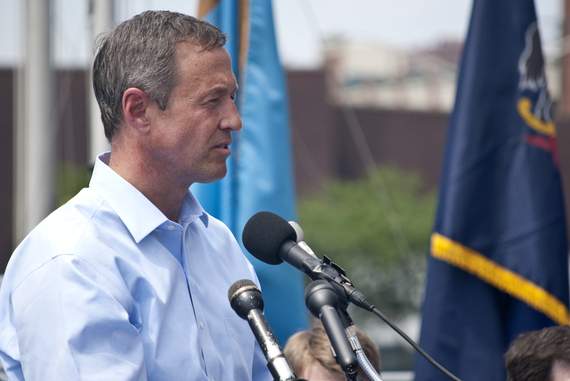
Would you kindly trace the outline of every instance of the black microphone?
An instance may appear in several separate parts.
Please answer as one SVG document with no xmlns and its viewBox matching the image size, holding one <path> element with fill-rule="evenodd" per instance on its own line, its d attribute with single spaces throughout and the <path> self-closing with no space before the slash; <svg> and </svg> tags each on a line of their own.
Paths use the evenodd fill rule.
<svg viewBox="0 0 570 381">
<path fill-rule="evenodd" d="M 267 366 L 275 380 L 283 381 L 288 380 L 298 380 L 295 375 L 288 360 L 284 355 L 274 335 L 272 330 L 263 313 L 264 307 L 264 302 L 261 292 L 254 282 L 248 279 L 243 279 L 235 282 L 228 290 L 228 297 L 231 306 L 238 316 L 247 321 L 268 362 Z"/>
<path fill-rule="evenodd" d="M 355 289 L 340 267 L 334 264 L 324 263 L 315 256 L 309 253 L 300 245 L 295 242 L 297 238 L 295 229 L 283 218 L 271 212 L 263 211 L 252 216 L 245 226 L 242 235 L 242 241 L 246 249 L 255 257 L 263 262 L 274 265 L 279 264 L 284 261 L 292 265 L 306 274 L 313 280 L 323 279 L 329 282 L 339 294 L 344 296 L 347 300 L 364 309 L 372 310 L 374 306 L 366 299 L 364 295 Z"/>
<path fill-rule="evenodd" d="M 331 285 L 327 282 L 322 280 L 316 280 L 309 284 L 305 291 L 305 298 L 306 306 L 313 315 L 321 320 L 333 347 L 336 355 L 336 360 L 343 370 L 348 375 L 352 376 L 350 379 L 356 378 L 358 364 L 358 360 L 351 346 L 338 313 L 339 303 L 338 295 Z"/>
</svg>

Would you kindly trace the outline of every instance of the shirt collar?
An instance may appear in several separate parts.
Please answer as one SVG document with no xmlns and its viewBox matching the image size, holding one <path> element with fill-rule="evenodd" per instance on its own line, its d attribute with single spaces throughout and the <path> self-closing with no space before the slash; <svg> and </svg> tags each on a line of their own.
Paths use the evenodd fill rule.
<svg viewBox="0 0 570 381">
<path fill-rule="evenodd" d="M 183 203 L 180 212 L 179 219 L 179 223 L 185 227 L 185 226 L 193 221 L 198 218 L 200 218 L 205 227 L 208 227 L 209 219 L 209 215 L 208 215 L 195 197 L 189 189 L 183 201 Z"/>
<path fill-rule="evenodd" d="M 137 189 L 108 166 L 111 153 L 107 152 L 97 157 L 89 187 L 99 194 L 117 214 L 130 232 L 134 239 L 138 243 L 155 229 L 168 220 L 166 216 L 149 200 Z M 180 223 L 185 226 L 199 217 L 206 227 L 208 226 L 208 215 L 201 206 L 192 193 L 189 190 L 184 199 L 180 214 Z"/>
</svg>

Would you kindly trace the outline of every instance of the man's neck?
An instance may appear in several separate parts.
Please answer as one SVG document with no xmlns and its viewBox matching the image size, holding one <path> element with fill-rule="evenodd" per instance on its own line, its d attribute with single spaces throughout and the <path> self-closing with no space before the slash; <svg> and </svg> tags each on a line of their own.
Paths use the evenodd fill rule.
<svg viewBox="0 0 570 381">
<path fill-rule="evenodd" d="M 123 155 L 121 150 L 113 150 L 109 162 L 109 167 L 131 184 L 146 197 L 171 221 L 178 222 L 181 207 L 190 185 L 173 184 L 156 168 L 150 163 L 136 155 Z"/>
</svg>

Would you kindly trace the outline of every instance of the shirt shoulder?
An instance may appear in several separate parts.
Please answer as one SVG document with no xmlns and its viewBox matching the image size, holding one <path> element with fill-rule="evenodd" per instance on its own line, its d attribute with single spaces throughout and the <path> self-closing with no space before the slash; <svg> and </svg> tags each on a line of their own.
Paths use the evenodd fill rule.
<svg viewBox="0 0 570 381">
<path fill-rule="evenodd" d="M 53 212 L 35 227 L 16 248 L 10 259 L 4 276 L 3 283 L 6 287 L 10 285 L 13 289 L 29 275 L 60 255 L 83 255 L 82 251 L 86 246 L 83 241 L 91 241 L 95 236 L 104 234 L 105 230 L 114 225 L 120 225 L 118 219 L 106 205 L 104 200 L 96 192 L 86 187 L 67 203 Z"/>
</svg>

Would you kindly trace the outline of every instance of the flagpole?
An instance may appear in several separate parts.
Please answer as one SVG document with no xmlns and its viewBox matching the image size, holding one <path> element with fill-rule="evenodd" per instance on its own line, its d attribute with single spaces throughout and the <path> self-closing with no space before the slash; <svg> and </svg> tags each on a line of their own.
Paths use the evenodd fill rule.
<svg viewBox="0 0 570 381">
<path fill-rule="evenodd" d="M 87 86 L 86 87 L 88 103 L 89 119 L 89 140 L 88 163 L 92 166 L 98 154 L 110 150 L 110 146 L 104 134 L 104 130 L 100 115 L 100 111 L 92 88 L 91 65 L 88 65 L 86 73 Z M 92 41 L 95 41 L 98 35 L 110 29 L 114 21 L 114 0 L 91 0 L 90 3 L 92 30 Z"/>
<path fill-rule="evenodd" d="M 570 0 L 564 0 L 563 9 L 564 14 L 562 28 L 562 37 L 560 61 L 561 71 L 561 92 L 559 104 L 560 105 L 558 113 L 562 119 L 570 119 Z"/>
<path fill-rule="evenodd" d="M 22 78 L 19 82 L 18 95 L 18 130 L 15 134 L 17 140 L 15 158 L 16 167 L 15 216 L 14 238 L 16 244 L 45 217 L 52 211 L 55 204 L 55 164 L 56 158 L 53 102 L 55 97 L 50 54 L 51 41 L 50 34 L 50 1 L 40 0 L 27 0 L 25 6 L 26 44 Z"/>
</svg>

